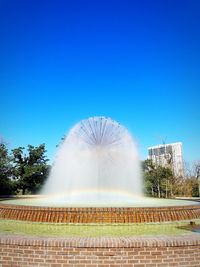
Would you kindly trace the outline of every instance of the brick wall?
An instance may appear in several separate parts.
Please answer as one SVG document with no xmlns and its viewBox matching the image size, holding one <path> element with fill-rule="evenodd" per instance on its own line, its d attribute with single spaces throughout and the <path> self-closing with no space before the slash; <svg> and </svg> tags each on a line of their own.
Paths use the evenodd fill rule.
<svg viewBox="0 0 200 267">
<path fill-rule="evenodd" d="M 41 266 L 60 267 L 93 267 L 97 266 L 102 267 L 127 267 L 131 266 L 138 267 L 157 267 L 178 266 L 185 267 L 189 266 L 196 267 L 200 266 L 200 235 L 196 234 L 183 237 L 138 238 L 68 238 L 64 239 L 50 238 L 39 238 L 8 236 L 0 235 L 0 266 L 5 267 Z"/>
<path fill-rule="evenodd" d="M 132 207 L 128 208 L 98 208 L 94 207 L 90 208 L 67 208 L 45 207 L 37 207 L 16 205 L 12 205 L 4 204 L 0 203 L 0 218 L 38 222 L 63 223 L 131 223 L 154 222 L 173 221 L 195 219 L 200 217 L 200 205 L 176 206 L 166 207 L 162 207 L 136 208 Z"/>
</svg>

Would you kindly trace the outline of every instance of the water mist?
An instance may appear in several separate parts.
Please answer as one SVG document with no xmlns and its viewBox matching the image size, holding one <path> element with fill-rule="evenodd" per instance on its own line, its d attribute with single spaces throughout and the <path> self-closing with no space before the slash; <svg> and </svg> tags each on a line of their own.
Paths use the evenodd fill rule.
<svg viewBox="0 0 200 267">
<path fill-rule="evenodd" d="M 126 128 L 121 125 L 117 122 L 109 118 L 103 117 L 93 117 L 81 121 L 72 128 L 66 137 L 58 152 L 49 177 L 43 189 L 42 194 L 50 195 L 69 204 L 86 205 L 99 205 L 109 203 L 124 203 L 129 202 L 138 197 L 142 196 L 142 183 L 139 160 L 137 149 L 132 137 Z"/>
</svg>

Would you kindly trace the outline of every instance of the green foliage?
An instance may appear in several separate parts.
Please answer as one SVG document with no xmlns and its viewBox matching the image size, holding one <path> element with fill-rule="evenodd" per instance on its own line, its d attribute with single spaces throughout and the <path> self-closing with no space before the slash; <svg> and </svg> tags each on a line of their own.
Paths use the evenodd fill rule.
<svg viewBox="0 0 200 267">
<path fill-rule="evenodd" d="M 190 196 L 194 197 L 198 197 L 199 193 L 198 192 L 198 182 L 195 177 L 188 177 L 184 179 L 183 180 L 181 184 L 180 183 L 178 195 L 183 196 L 190 197 Z"/>
<path fill-rule="evenodd" d="M 196 174 L 193 178 L 193 176 L 185 177 L 178 177 L 174 175 L 170 167 L 164 167 L 159 165 L 155 165 L 151 160 L 145 160 L 142 164 L 142 168 L 144 177 L 145 193 L 147 196 L 158 197 L 172 198 L 176 196 L 194 197 L 199 196 L 199 181 Z"/>
<path fill-rule="evenodd" d="M 51 167 L 47 164 L 48 160 L 45 155 L 46 151 L 44 143 L 36 147 L 29 145 L 25 154 L 25 147 L 19 147 L 12 150 L 12 154 L 10 155 L 6 146 L 4 143 L 0 143 L 0 195 L 6 195 L 13 194 L 21 190 L 23 194 L 28 193 L 35 193 L 39 191 L 47 178 L 50 168 Z M 199 196 L 200 192 L 200 163 L 196 164 L 195 175 L 188 177 L 176 177 L 174 176 L 170 167 L 163 167 L 155 164 L 150 160 L 145 160 L 142 164 L 144 179 L 145 194 L 149 196 L 158 197 L 164 197 L 168 198 L 176 196 Z"/>
<path fill-rule="evenodd" d="M 8 153 L 8 150 L 5 144 L 4 143 L 0 143 L 0 195 L 9 195 L 14 193 L 14 183 L 11 178 L 12 176 L 12 170 L 11 159 Z"/>
<path fill-rule="evenodd" d="M 200 198 L 200 161 L 199 161 L 195 163 L 194 168 L 194 173 L 195 171 L 194 175 L 196 179 L 197 183 L 197 187 L 198 193 L 196 191 L 195 196 L 199 196 Z"/>
<path fill-rule="evenodd" d="M 23 147 L 15 148 L 17 149 L 12 150 L 13 156 L 14 167 L 13 170 L 13 174 L 16 180 L 18 190 L 19 189 L 21 189 L 23 194 L 28 193 L 35 193 L 40 189 L 44 182 L 48 174 L 49 168 L 45 154 L 46 150 L 45 151 L 45 146 L 46 145 L 42 144 L 40 146 L 36 147 L 29 145 L 27 150 L 28 154 L 26 155 Z"/>
<path fill-rule="evenodd" d="M 145 187 L 145 191 L 146 195 L 156 197 L 171 197 L 173 196 L 172 185 L 174 176 L 173 178 L 172 170 L 168 167 L 164 167 L 159 165 L 155 165 L 151 160 L 145 160 L 142 164 L 143 173 L 144 175 Z"/>
<path fill-rule="evenodd" d="M 192 189 L 192 196 L 195 197 L 200 197 L 199 192 L 199 182 L 195 179 L 193 180 Z"/>
</svg>

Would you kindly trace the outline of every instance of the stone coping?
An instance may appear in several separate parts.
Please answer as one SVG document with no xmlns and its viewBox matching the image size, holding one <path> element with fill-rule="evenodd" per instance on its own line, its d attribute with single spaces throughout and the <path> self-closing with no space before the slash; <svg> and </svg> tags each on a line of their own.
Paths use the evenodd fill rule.
<svg viewBox="0 0 200 267">
<path fill-rule="evenodd" d="M 171 247 L 200 246 L 200 234 L 192 234 L 181 236 L 175 236 L 145 237 L 100 237 L 96 238 L 86 237 L 57 238 L 41 237 L 33 237 L 12 235 L 8 235 L 0 234 L 0 245 L 13 245 L 24 246 L 47 247 L 66 247 L 89 248 L 129 248 L 152 247 Z"/>
</svg>

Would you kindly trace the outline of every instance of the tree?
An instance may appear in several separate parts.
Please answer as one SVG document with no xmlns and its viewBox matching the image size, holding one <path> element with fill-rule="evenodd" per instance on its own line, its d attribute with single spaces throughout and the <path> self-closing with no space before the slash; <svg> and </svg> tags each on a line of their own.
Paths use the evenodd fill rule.
<svg viewBox="0 0 200 267">
<path fill-rule="evenodd" d="M 159 165 L 155 165 L 152 161 L 148 159 L 143 162 L 142 166 L 144 174 L 145 186 L 146 190 L 146 194 L 151 196 L 158 197 L 172 197 L 173 195 L 171 186 L 173 177 L 172 170 L 168 167 L 164 167 Z"/>
<path fill-rule="evenodd" d="M 180 190 L 182 195 L 187 196 L 200 197 L 200 161 L 196 161 L 198 162 L 194 162 L 192 165 L 186 162 L 185 163 L 185 173 L 186 175 L 179 189 Z"/>
<path fill-rule="evenodd" d="M 142 168 L 144 176 L 144 183 L 145 191 L 146 195 L 153 196 L 155 196 L 154 191 L 154 182 L 155 166 L 152 161 L 152 160 L 149 160 L 149 159 L 142 162 Z"/>
<path fill-rule="evenodd" d="M 198 187 L 198 195 L 200 198 L 200 161 L 199 161 L 195 163 L 194 166 L 194 175 L 197 181 Z"/>
<path fill-rule="evenodd" d="M 48 160 L 45 155 L 46 150 L 45 149 L 45 144 L 42 144 L 37 147 L 31 146 L 33 145 L 28 145 L 28 149 L 27 150 L 28 154 L 26 155 L 24 152 L 25 147 L 19 147 L 13 150 L 12 149 L 14 166 L 13 171 L 14 176 L 17 182 L 17 187 L 22 190 L 22 194 L 29 193 L 34 193 L 38 191 L 40 189 L 44 182 L 48 174 L 49 168 L 47 164 Z"/>
<path fill-rule="evenodd" d="M 14 183 L 12 180 L 12 170 L 11 159 L 9 155 L 8 150 L 5 144 L 4 143 L 0 143 L 0 195 L 6 195 L 13 194 L 14 192 Z"/>
</svg>

